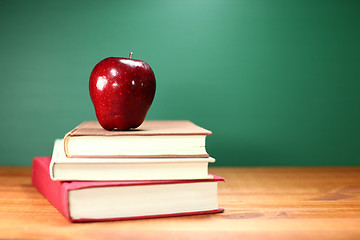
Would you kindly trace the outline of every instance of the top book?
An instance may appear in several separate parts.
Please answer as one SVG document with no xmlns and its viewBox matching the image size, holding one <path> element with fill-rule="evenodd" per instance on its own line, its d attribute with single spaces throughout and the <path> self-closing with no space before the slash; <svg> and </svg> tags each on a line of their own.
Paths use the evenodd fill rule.
<svg viewBox="0 0 360 240">
<path fill-rule="evenodd" d="M 130 157 L 157 158 L 162 157 L 166 158 L 173 157 L 184 158 L 188 157 L 195 158 L 202 158 L 209 157 L 206 151 L 205 144 L 205 137 L 212 135 L 211 131 L 202 128 L 189 121 L 144 121 L 142 125 L 135 129 L 127 131 L 108 131 L 103 129 L 97 121 L 89 121 L 82 123 L 65 135 L 64 142 L 65 154 L 69 157 L 76 157 L 80 158 L 85 157 L 121 157 L 132 158 Z"/>
</svg>

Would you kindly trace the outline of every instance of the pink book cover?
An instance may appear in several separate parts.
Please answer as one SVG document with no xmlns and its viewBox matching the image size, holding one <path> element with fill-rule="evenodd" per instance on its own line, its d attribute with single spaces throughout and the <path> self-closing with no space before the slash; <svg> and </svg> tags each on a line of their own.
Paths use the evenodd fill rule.
<svg viewBox="0 0 360 240">
<path fill-rule="evenodd" d="M 214 179 L 198 180 L 167 180 L 145 181 L 71 181 L 70 182 L 64 181 L 55 181 L 51 180 L 49 168 L 51 157 L 36 157 L 33 159 L 32 170 L 32 183 L 39 191 L 52 205 L 68 219 L 72 222 L 81 222 L 106 221 L 140 219 L 167 217 L 172 217 L 205 214 L 220 213 L 224 212 L 224 209 L 218 209 L 207 211 L 187 212 L 167 214 L 143 216 L 139 216 L 122 218 L 91 219 L 72 219 L 69 212 L 68 197 L 68 192 L 71 190 L 99 187 L 124 186 L 147 185 L 158 184 L 169 184 L 186 183 L 212 181 L 224 181 L 223 177 L 214 176 Z"/>
</svg>

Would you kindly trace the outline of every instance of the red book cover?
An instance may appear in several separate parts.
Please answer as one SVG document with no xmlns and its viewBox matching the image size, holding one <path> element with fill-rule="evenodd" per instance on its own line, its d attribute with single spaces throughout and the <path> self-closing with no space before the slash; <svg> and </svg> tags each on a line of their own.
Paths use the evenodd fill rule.
<svg viewBox="0 0 360 240">
<path fill-rule="evenodd" d="M 167 180 L 145 181 L 71 181 L 73 182 L 55 181 L 51 180 L 50 175 L 49 168 L 51 157 L 36 157 L 33 159 L 32 172 L 32 183 L 44 197 L 68 219 L 72 222 L 110 221 L 117 220 L 143 219 L 150 218 L 171 217 L 193 215 L 203 214 L 220 213 L 224 211 L 224 209 L 217 209 L 202 211 L 197 211 L 174 213 L 154 215 L 123 217 L 122 217 L 96 219 L 90 218 L 72 219 L 69 209 L 69 191 L 82 189 L 102 187 L 112 187 L 127 186 L 146 185 L 169 184 L 191 183 L 224 181 L 224 179 L 214 175 L 214 179 L 198 180 Z"/>
</svg>

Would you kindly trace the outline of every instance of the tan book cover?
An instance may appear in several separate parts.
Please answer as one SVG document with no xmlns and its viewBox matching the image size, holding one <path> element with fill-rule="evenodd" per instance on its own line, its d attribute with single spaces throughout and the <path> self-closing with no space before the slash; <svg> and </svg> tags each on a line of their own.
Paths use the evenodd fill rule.
<svg viewBox="0 0 360 240">
<path fill-rule="evenodd" d="M 82 123 L 78 126 L 69 132 L 66 136 L 146 136 L 169 135 L 212 135 L 211 131 L 204 129 L 189 121 L 183 120 L 185 121 L 168 121 L 160 120 L 152 121 L 154 120 L 149 120 L 143 122 L 138 128 L 125 131 L 108 131 L 102 128 L 100 124 L 96 121 L 87 121 Z"/>
<path fill-rule="evenodd" d="M 161 120 L 153 121 L 145 121 L 138 128 L 125 131 L 110 131 L 103 129 L 97 121 L 85 121 L 65 135 L 64 140 L 64 144 L 65 152 L 68 157 L 157 157 L 209 157 L 205 149 L 205 137 L 212 135 L 212 132 L 196 125 L 189 121 L 184 120 L 168 121 Z M 82 152 L 72 151 L 69 143 L 72 138 L 78 142 L 79 137 L 87 140 L 80 147 Z M 88 142 L 93 141 L 91 148 Z M 188 148 L 181 148 L 186 145 Z M 195 145 L 190 144 L 195 141 Z M 114 147 L 107 147 L 111 145 Z M 136 142 L 133 141 L 135 138 Z"/>
</svg>

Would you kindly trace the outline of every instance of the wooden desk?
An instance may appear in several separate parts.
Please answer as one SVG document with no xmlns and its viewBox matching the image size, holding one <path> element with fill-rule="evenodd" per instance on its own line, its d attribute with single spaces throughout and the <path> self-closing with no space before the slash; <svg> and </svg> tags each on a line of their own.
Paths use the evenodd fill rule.
<svg viewBox="0 0 360 240">
<path fill-rule="evenodd" d="M 212 168 L 209 172 L 225 177 L 228 182 L 219 184 L 219 205 L 226 209 L 224 214 L 142 220 L 73 224 L 69 223 L 31 184 L 31 169 L 27 167 L 0 167 L 0 238 L 13 239 L 68 239 L 72 238 L 101 239 L 120 239 L 124 238 L 155 239 L 161 238 L 174 239 L 305 239 L 360 239 L 360 167 L 312 168 Z"/>
</svg>

